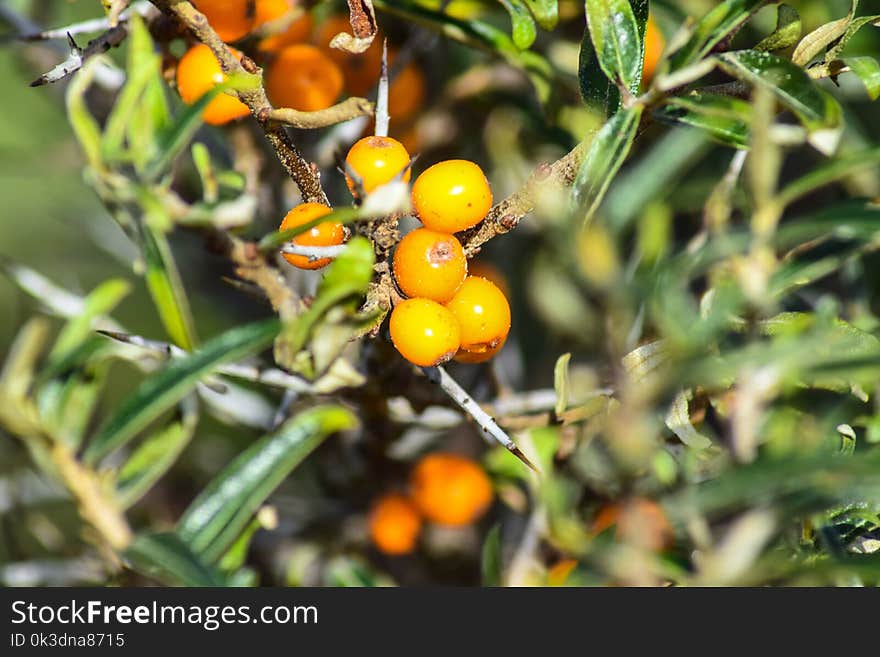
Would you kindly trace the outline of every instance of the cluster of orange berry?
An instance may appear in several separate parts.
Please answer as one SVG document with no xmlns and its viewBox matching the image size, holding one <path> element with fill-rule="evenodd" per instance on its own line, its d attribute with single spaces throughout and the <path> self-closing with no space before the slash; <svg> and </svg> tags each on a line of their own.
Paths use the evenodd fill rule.
<svg viewBox="0 0 880 657">
<path fill-rule="evenodd" d="M 488 509 L 494 496 L 490 480 L 482 468 L 475 462 L 460 456 L 448 453 L 434 453 L 421 458 L 410 474 L 409 495 L 394 493 L 383 495 L 373 504 L 369 518 L 370 537 L 377 549 L 386 554 L 399 555 L 410 553 L 415 549 L 424 520 L 448 527 L 461 527 L 476 522 Z"/>
<path fill-rule="evenodd" d="M 331 40 L 337 33 L 351 30 L 347 16 L 330 16 L 314 33 L 310 14 L 302 9 L 297 13 L 295 0 L 195 0 L 195 5 L 225 42 L 237 41 L 257 30 L 282 24 L 281 30 L 262 39 L 257 44 L 257 50 L 269 59 L 265 81 L 268 96 L 275 106 L 310 111 L 325 109 L 337 101 L 344 90 L 351 95 L 363 96 L 375 85 L 380 73 L 382 56 L 381 39 L 375 39 L 373 44 L 364 54 L 354 54 L 328 47 Z M 206 45 L 197 44 L 184 54 L 177 67 L 177 85 L 183 101 L 190 105 L 225 79 L 219 63 Z M 423 74 L 414 63 L 408 63 L 394 76 L 389 89 L 389 108 L 397 119 L 403 121 L 413 116 L 424 100 L 425 84 Z M 211 125 L 222 125 L 250 114 L 247 106 L 233 96 L 224 94 L 213 99 L 203 112 L 203 119 Z M 392 48 L 388 58 L 392 63 L 397 52 Z M 241 52 L 232 49 L 236 56 L 241 57 Z"/>
</svg>

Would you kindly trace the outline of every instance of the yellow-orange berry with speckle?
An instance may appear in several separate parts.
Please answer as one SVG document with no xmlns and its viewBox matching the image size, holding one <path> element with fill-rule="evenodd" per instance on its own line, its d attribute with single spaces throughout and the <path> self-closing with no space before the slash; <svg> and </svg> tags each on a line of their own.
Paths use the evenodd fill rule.
<svg viewBox="0 0 880 657">
<path fill-rule="evenodd" d="M 369 530 L 371 539 L 375 546 L 382 552 L 389 555 L 401 555 L 411 553 L 416 547 L 422 523 L 421 517 L 415 506 L 405 497 L 399 494 L 387 494 L 378 499 L 374 504 L 369 514 Z"/>
<path fill-rule="evenodd" d="M 203 44 L 198 44 L 189 49 L 181 58 L 177 65 L 176 76 L 177 88 L 184 102 L 191 105 L 198 101 L 203 95 L 225 81 L 226 77 L 218 61 L 209 47 Z M 203 112 L 202 117 L 205 122 L 214 125 L 221 125 L 250 114 L 248 107 L 238 99 L 228 94 L 219 94 L 208 103 Z M 233 49 L 232 51 L 238 58 L 242 54 Z"/>
<path fill-rule="evenodd" d="M 425 298 L 406 299 L 397 304 L 392 311 L 389 326 L 390 333 L 393 344 L 403 357 L 414 364 L 425 367 L 439 365 L 451 359 L 460 347 L 460 333 L 458 324 L 452 313 L 439 303 Z"/>
<path fill-rule="evenodd" d="M 460 328 L 461 349 L 476 354 L 484 353 L 501 345 L 507 337 L 511 323 L 511 314 L 508 301 L 498 287 L 486 279 L 475 276 L 468 276 L 452 298 L 446 305 L 458 321 Z"/>
<path fill-rule="evenodd" d="M 293 238 L 293 244 L 304 246 L 331 246 L 343 244 L 346 236 L 344 224 L 332 221 L 325 221 L 314 226 Z M 279 230 L 283 231 L 301 226 L 331 212 L 330 208 L 319 203 L 304 203 L 289 211 L 280 225 Z M 331 258 L 321 258 L 310 261 L 309 256 L 285 253 L 284 258 L 292 265 L 298 268 L 312 270 L 322 268 L 331 262 Z"/>
<path fill-rule="evenodd" d="M 255 22 L 255 6 L 253 0 L 195 0 L 193 3 L 200 12 L 207 18 L 208 22 L 222 40 L 229 42 L 240 39 L 248 34 L 253 29 Z"/>
<path fill-rule="evenodd" d="M 422 458 L 413 469 L 410 478 L 410 488 L 413 502 L 425 518 L 435 523 L 450 526 L 461 526 L 471 524 L 477 520 L 488 510 L 493 498 L 493 491 L 490 480 L 483 469 L 473 461 L 458 455 L 447 453 L 432 453 Z"/>
<path fill-rule="evenodd" d="M 369 136 L 361 139 L 354 144 L 349 151 L 346 158 L 346 166 L 358 179 L 364 192 L 369 193 L 378 187 L 388 183 L 398 177 L 405 182 L 409 181 L 411 174 L 409 167 L 411 158 L 405 147 L 398 141 L 390 137 Z M 350 176 L 346 175 L 346 181 L 352 193 L 356 193 L 357 186 Z"/>
<path fill-rule="evenodd" d="M 436 231 L 452 233 L 468 229 L 481 221 L 486 215 L 492 204 L 492 196 L 489 184 L 481 168 L 475 163 L 465 160 L 447 160 L 432 166 L 419 175 L 413 185 L 412 192 L 413 205 L 418 217 L 426 227 Z"/>
<path fill-rule="evenodd" d="M 313 46 L 305 44 L 296 44 L 285 47 L 279 51 L 274 61 L 269 65 L 266 76 L 266 87 L 269 98 L 276 107 L 284 107 L 302 111 L 315 111 L 327 108 L 334 104 L 343 89 L 343 78 L 339 67 L 323 53 Z"/>
<path fill-rule="evenodd" d="M 423 297 L 442 303 L 449 301 L 461 286 L 467 274 L 467 263 L 462 246 L 455 236 L 422 228 L 408 233 L 398 245 L 393 258 L 393 271 L 399 288 L 409 297 Z"/>
</svg>

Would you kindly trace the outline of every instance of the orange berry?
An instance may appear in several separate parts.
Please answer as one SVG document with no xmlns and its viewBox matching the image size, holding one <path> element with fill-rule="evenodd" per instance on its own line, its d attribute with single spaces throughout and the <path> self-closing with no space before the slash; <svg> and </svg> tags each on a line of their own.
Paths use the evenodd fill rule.
<svg viewBox="0 0 880 657">
<path fill-rule="evenodd" d="M 578 562 L 574 559 L 566 558 L 558 561 L 547 571 L 547 582 L 548 586 L 564 586 L 569 576 L 577 566 Z"/>
<path fill-rule="evenodd" d="M 404 496 L 397 494 L 387 494 L 378 499 L 372 507 L 369 518 L 369 526 L 370 536 L 374 544 L 381 552 L 391 555 L 400 555 L 410 553 L 415 549 L 422 523 L 421 516 L 413 504 Z"/>
<path fill-rule="evenodd" d="M 480 352 L 476 352 L 460 349 L 454 358 L 458 362 L 469 364 L 477 364 L 487 362 L 493 358 L 503 349 L 506 339 L 493 347 Z"/>
<path fill-rule="evenodd" d="M 423 297 L 442 303 L 449 301 L 461 286 L 467 274 L 467 262 L 460 242 L 452 235 L 419 228 L 406 235 L 397 246 L 393 259 L 393 268 L 396 281 L 401 290 L 409 297 Z"/>
<path fill-rule="evenodd" d="M 389 326 L 392 342 L 404 358 L 417 365 L 425 367 L 438 365 L 449 360 L 457 352 L 460 342 L 459 326 L 452 313 L 435 301 L 422 298 L 413 298 L 398 303 L 392 311 Z"/>
<path fill-rule="evenodd" d="M 510 329 L 511 321 L 510 307 L 506 298 L 497 286 L 486 279 L 469 275 L 446 306 L 452 312 L 459 324 L 461 337 L 461 348 L 466 351 L 480 354 L 496 348 L 504 342 Z"/>
<path fill-rule="evenodd" d="M 266 79 L 266 88 L 271 101 L 277 107 L 286 107 L 301 111 L 314 111 L 324 109 L 334 104 L 343 89 L 343 78 L 338 66 L 318 49 L 309 45 L 297 44 L 284 47 L 268 68 Z"/>
<path fill-rule="evenodd" d="M 623 504 L 608 504 L 602 507 L 594 520 L 592 528 L 595 535 L 615 526 L 615 537 L 625 542 L 655 552 L 660 552 L 671 546 L 674 537 L 672 528 L 661 506 L 652 500 L 645 498 L 634 498 Z"/>
<path fill-rule="evenodd" d="M 405 147 L 398 141 L 390 137 L 369 136 L 361 139 L 352 146 L 346 158 L 346 164 L 360 179 L 364 192 L 369 193 L 376 188 L 393 180 L 405 170 L 401 179 L 405 182 L 409 181 L 411 174 L 409 167 L 411 157 Z M 356 189 L 355 182 L 346 175 L 346 182 L 354 195 Z"/>
<path fill-rule="evenodd" d="M 414 62 L 410 62 L 392 78 L 389 88 L 388 106 L 391 118 L 400 121 L 404 121 L 414 115 L 423 105 L 426 94 L 426 87 L 424 75 Z"/>
<path fill-rule="evenodd" d="M 645 39 L 645 50 L 642 80 L 646 82 L 652 78 L 663 54 L 665 47 L 665 40 L 663 35 L 653 18 L 650 15 L 646 26 Z"/>
<path fill-rule="evenodd" d="M 198 44 L 189 49 L 181 58 L 178 64 L 176 73 L 177 87 L 183 101 L 190 105 L 195 103 L 206 93 L 227 79 L 218 61 L 209 47 L 203 44 Z M 228 94 L 220 94 L 212 99 L 205 108 L 202 115 L 204 121 L 213 125 L 221 125 L 250 114 L 248 107 L 238 99 Z M 240 57 L 241 53 L 233 49 L 235 56 Z"/>
<path fill-rule="evenodd" d="M 492 196 L 489 184 L 481 168 L 473 162 L 462 160 L 447 160 L 432 166 L 419 175 L 412 187 L 412 199 L 414 208 L 423 224 L 430 229 L 450 233 L 458 232 L 474 226 L 484 218 L 492 205 Z"/>
<path fill-rule="evenodd" d="M 305 246 L 330 246 L 342 244 L 345 240 L 346 232 L 343 224 L 331 221 L 326 221 L 318 224 L 298 235 L 292 240 L 294 244 Z M 282 221 L 279 230 L 285 230 L 297 227 L 330 213 L 332 209 L 319 203 L 304 203 L 290 210 Z M 323 258 L 311 261 L 306 256 L 284 253 L 284 257 L 289 263 L 298 268 L 312 270 L 321 268 L 330 263 L 331 258 Z"/>
<path fill-rule="evenodd" d="M 253 29 L 255 22 L 255 9 L 254 0 L 195 0 L 193 3 L 200 12 L 204 14 L 211 26 L 222 40 L 229 42 L 237 40 L 245 36 Z"/>
<path fill-rule="evenodd" d="M 411 472 L 410 485 L 413 501 L 426 519 L 436 523 L 451 526 L 460 526 L 472 523 L 478 519 L 488 510 L 493 498 L 493 492 L 490 480 L 482 468 L 472 460 L 451 453 L 432 453 L 422 458 Z"/>
<path fill-rule="evenodd" d="M 306 11 L 302 11 L 294 18 L 293 13 L 297 3 L 296 0 L 257 0 L 255 27 L 260 27 L 288 16 L 292 20 L 285 26 L 279 24 L 277 33 L 272 33 L 259 41 L 258 49 L 265 52 L 276 52 L 289 45 L 305 42 L 308 38 L 312 28 L 311 15 Z"/>
</svg>

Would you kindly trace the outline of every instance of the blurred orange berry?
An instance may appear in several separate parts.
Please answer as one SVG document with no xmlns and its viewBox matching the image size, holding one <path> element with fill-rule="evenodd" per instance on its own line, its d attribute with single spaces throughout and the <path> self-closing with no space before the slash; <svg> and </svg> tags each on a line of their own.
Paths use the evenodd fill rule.
<svg viewBox="0 0 880 657">
<path fill-rule="evenodd" d="M 442 303 L 449 301 L 461 286 L 467 274 L 467 262 L 460 242 L 452 235 L 422 228 L 413 231 L 406 235 L 397 246 L 393 259 L 393 270 L 398 286 L 408 297 L 423 297 Z"/>
<path fill-rule="evenodd" d="M 398 141 L 390 137 L 368 136 L 355 143 L 349 151 L 346 158 L 346 165 L 359 177 L 363 189 L 367 194 L 380 186 L 392 181 L 405 170 L 401 178 L 405 182 L 410 181 L 411 171 L 409 167 L 411 158 L 406 148 Z M 346 181 L 349 188 L 355 195 L 357 187 L 347 174 Z"/>
<path fill-rule="evenodd" d="M 458 324 L 451 312 L 437 302 L 423 298 L 413 298 L 398 303 L 392 311 L 389 323 L 389 328 L 392 342 L 401 355 L 409 361 L 422 367 L 435 366 L 450 360 L 460 348 L 460 332 Z"/>
<path fill-rule="evenodd" d="M 312 22 L 310 14 L 303 10 L 294 19 L 293 14 L 297 4 L 296 0 L 257 0 L 255 27 L 260 27 L 268 23 L 279 20 L 283 17 L 290 15 L 290 22 L 277 33 L 271 34 L 261 39 L 258 45 L 258 49 L 265 52 L 277 52 L 286 46 L 307 41 L 312 29 Z"/>
<path fill-rule="evenodd" d="M 254 0 L 195 0 L 193 3 L 200 12 L 207 18 L 208 22 L 222 40 L 229 42 L 237 40 L 247 35 L 253 29 L 255 22 L 255 7 Z"/>
<path fill-rule="evenodd" d="M 461 350 L 479 354 L 495 349 L 505 341 L 511 326 L 511 314 L 508 301 L 500 289 L 488 280 L 475 276 L 468 276 L 446 306 L 459 322 L 461 337 Z"/>
<path fill-rule="evenodd" d="M 655 552 L 660 552 L 672 546 L 674 536 L 672 528 L 661 506 L 653 500 L 638 497 L 621 504 L 611 503 L 602 507 L 593 521 L 592 530 L 595 535 L 615 526 L 615 535 L 618 540 Z"/>
<path fill-rule="evenodd" d="M 331 221 L 319 223 L 293 239 L 293 243 L 302 246 L 330 246 L 342 244 L 345 240 L 346 232 L 343 224 Z M 289 211 L 280 225 L 279 230 L 292 229 L 312 221 L 331 212 L 331 208 L 319 203 L 303 203 Z M 322 268 L 331 262 L 331 258 L 322 258 L 310 261 L 307 256 L 284 253 L 284 258 L 292 265 L 298 268 L 312 270 Z"/>
<path fill-rule="evenodd" d="M 426 85 L 424 75 L 415 62 L 410 62 L 392 78 L 389 87 L 388 107 L 391 118 L 398 121 L 405 121 L 414 115 L 423 106 L 426 95 Z"/>
<path fill-rule="evenodd" d="M 646 26 L 645 39 L 645 52 L 642 78 L 645 83 L 653 77 L 665 49 L 665 38 L 653 19 L 650 15 Z"/>
<path fill-rule="evenodd" d="M 410 485 L 413 501 L 426 519 L 439 524 L 450 526 L 462 526 L 475 522 L 488 510 L 493 498 L 492 485 L 484 470 L 472 460 L 450 453 L 432 453 L 422 458 L 416 465 L 411 474 Z"/>
<path fill-rule="evenodd" d="M 198 101 L 203 95 L 227 79 L 218 61 L 209 47 L 203 44 L 196 44 L 183 55 L 178 63 L 176 74 L 177 88 L 184 102 L 191 105 Z M 204 121 L 213 125 L 221 125 L 250 114 L 248 107 L 238 99 L 228 94 L 219 94 L 211 100 L 205 108 L 202 115 Z M 240 57 L 241 53 L 232 49 L 236 57 Z"/>
<path fill-rule="evenodd" d="M 274 61 L 269 65 L 266 77 L 266 88 L 270 99 L 276 107 L 286 107 L 301 111 L 315 111 L 328 108 L 335 103 L 343 88 L 342 74 L 338 66 L 317 48 L 303 43 L 284 47 L 279 51 Z"/>
<path fill-rule="evenodd" d="M 413 184 L 412 193 L 413 206 L 419 218 L 426 227 L 441 232 L 455 233 L 469 228 L 477 224 L 485 217 L 492 205 L 492 194 L 487 180 L 481 168 L 475 163 L 465 160 L 456 159 L 444 161 L 431 166 L 420 175 Z"/>
<path fill-rule="evenodd" d="M 404 496 L 397 494 L 387 494 L 378 499 L 372 507 L 369 518 L 369 526 L 370 536 L 375 546 L 382 552 L 389 555 L 400 555 L 412 552 L 416 546 L 422 523 L 421 517 L 415 506 Z"/>
<path fill-rule="evenodd" d="M 502 292 L 506 297 L 510 297 L 510 287 L 506 277 L 499 268 L 487 260 L 475 258 L 469 262 L 469 273 L 474 276 L 484 278 L 495 284 Z"/>
</svg>

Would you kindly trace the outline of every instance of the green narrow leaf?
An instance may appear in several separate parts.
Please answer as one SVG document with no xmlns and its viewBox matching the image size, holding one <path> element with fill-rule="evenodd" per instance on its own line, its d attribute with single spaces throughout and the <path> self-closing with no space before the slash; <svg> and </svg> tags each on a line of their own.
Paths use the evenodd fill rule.
<svg viewBox="0 0 880 657">
<path fill-rule="evenodd" d="M 89 165 L 94 169 L 98 170 L 103 167 L 101 152 L 101 130 L 99 124 L 89 110 L 84 95 L 91 85 L 94 77 L 96 68 L 99 64 L 99 58 L 92 58 L 86 62 L 80 71 L 72 78 L 67 90 L 66 103 L 69 120 L 79 143 L 85 154 Z"/>
<path fill-rule="evenodd" d="M 826 53 L 825 59 L 825 63 L 830 63 L 838 59 L 850 41 L 855 35 L 862 28 L 870 24 L 880 28 L 880 15 L 871 15 L 857 18 L 851 21 L 843 36 L 832 45 Z"/>
<path fill-rule="evenodd" d="M 210 155 L 208 148 L 202 142 L 195 142 L 191 148 L 191 155 L 202 184 L 203 198 L 207 203 L 215 203 L 219 196 L 219 184 Z"/>
<path fill-rule="evenodd" d="M 242 453 L 220 473 L 214 479 L 200 494 L 187 510 L 179 522 L 177 532 L 184 542 L 209 563 L 217 560 L 247 526 L 253 514 L 285 478 L 329 435 L 354 426 L 355 418 L 348 410 L 337 406 L 323 406 L 304 411 L 287 422 L 274 434 L 262 438 Z"/>
<path fill-rule="evenodd" d="M 557 399 L 555 407 L 555 414 L 559 416 L 564 413 L 568 405 L 569 397 L 569 383 L 568 370 L 571 357 L 571 353 L 565 353 L 557 359 L 554 369 L 554 388 L 556 393 Z"/>
<path fill-rule="evenodd" d="M 193 412 L 180 421 L 173 422 L 148 438 L 131 454 L 120 469 L 116 477 L 117 499 L 123 508 L 128 508 L 140 499 L 173 465 L 193 437 L 198 418 L 197 413 Z"/>
<path fill-rule="evenodd" d="M 773 32 L 755 46 L 755 50 L 772 52 L 785 49 L 795 44 L 802 35 L 802 23 L 799 14 L 795 8 L 783 3 L 777 8 L 777 27 Z"/>
<path fill-rule="evenodd" d="M 489 530 L 484 541 L 481 552 L 481 565 L 482 585 L 488 587 L 496 587 L 501 586 L 503 578 L 502 543 L 501 542 L 501 524 L 496 524 Z"/>
<path fill-rule="evenodd" d="M 537 35 L 535 22 L 526 4 L 521 0 L 499 0 L 502 5 L 510 16 L 512 24 L 512 39 L 517 48 L 524 50 L 530 47 L 534 42 Z"/>
<path fill-rule="evenodd" d="M 642 37 L 631 5 L 628 0 L 585 0 L 585 6 L 587 22 L 591 40 L 598 62 L 608 79 L 620 84 L 634 94 L 638 93 L 641 82 L 643 51 Z"/>
<path fill-rule="evenodd" d="M 687 95 L 669 98 L 664 104 L 653 113 L 656 118 L 663 121 L 698 128 L 722 143 L 739 148 L 747 148 L 750 140 L 749 130 L 752 120 L 752 107 L 750 103 L 730 96 L 693 92 Z"/>
<path fill-rule="evenodd" d="M 584 221 L 589 221 L 601 202 L 609 186 L 625 160 L 632 146 L 642 113 L 642 106 L 636 106 L 619 112 L 607 122 L 594 139 L 581 166 L 573 187 L 573 199 L 578 206 L 586 210 Z"/>
<path fill-rule="evenodd" d="M 150 196 L 143 194 L 144 200 L 150 204 L 144 206 L 148 214 L 141 227 L 141 234 L 146 265 L 146 282 L 154 303 L 164 326 L 171 340 L 183 349 L 191 350 L 198 342 L 188 299 L 168 242 L 159 224 L 165 221 L 170 221 L 158 202 Z"/>
<path fill-rule="evenodd" d="M 295 237 L 309 230 L 318 224 L 329 221 L 345 224 L 353 223 L 360 218 L 360 211 L 356 208 L 347 207 L 338 209 L 297 226 L 281 231 L 275 231 L 264 236 L 257 245 L 261 251 L 269 251 L 277 248 L 290 241 Z"/>
<path fill-rule="evenodd" d="M 666 426 L 686 445 L 694 449 L 705 449 L 712 445 L 711 440 L 698 432 L 691 423 L 689 410 L 688 391 L 682 391 L 675 398 L 665 419 Z"/>
<path fill-rule="evenodd" d="M 792 54 L 792 62 L 798 66 L 805 66 L 830 44 L 844 35 L 853 19 L 858 6 L 858 0 L 852 0 L 849 15 L 843 18 L 823 25 L 807 35 L 800 41 Z"/>
<path fill-rule="evenodd" d="M 220 572 L 204 562 L 174 533 L 139 534 L 122 555 L 133 569 L 156 579 L 165 584 L 189 586 L 220 587 L 226 586 L 227 582 Z"/>
<path fill-rule="evenodd" d="M 62 329 L 49 355 L 50 364 L 56 365 L 84 342 L 91 335 L 94 321 L 110 313 L 130 291 L 131 287 L 129 283 L 122 279 L 112 279 L 102 283 L 85 298 L 83 306 L 79 314 L 71 318 Z"/>
<path fill-rule="evenodd" d="M 619 108 L 621 99 L 620 93 L 616 85 L 606 77 L 598 61 L 590 36 L 589 30 L 585 28 L 582 39 L 579 54 L 578 75 L 580 96 L 586 105 L 606 118 L 612 117 Z"/>
<path fill-rule="evenodd" d="M 876 167 L 880 162 L 880 147 L 870 149 L 849 154 L 825 163 L 798 179 L 790 183 L 778 193 L 777 202 L 784 207 L 804 196 L 824 186 L 845 178 L 862 169 Z"/>
<path fill-rule="evenodd" d="M 538 23 L 542 28 L 549 31 L 554 29 L 558 22 L 558 0 L 524 0 L 527 6 Z"/>
<path fill-rule="evenodd" d="M 55 379 L 48 382 L 40 391 L 41 415 L 52 436 L 74 450 L 79 450 L 104 386 L 107 368 L 105 363 L 75 371 L 63 380 Z M 57 394 L 52 411 L 48 414 L 42 410 L 43 394 Z"/>
<path fill-rule="evenodd" d="M 765 4 L 766 0 L 725 0 L 706 14 L 694 27 L 687 41 L 670 56 L 670 65 L 672 70 L 681 69 L 702 59 L 711 52 L 717 45 L 737 32 L 752 15 Z"/>
<path fill-rule="evenodd" d="M 163 413 L 181 400 L 206 375 L 211 373 L 218 365 L 236 360 L 259 351 L 267 346 L 278 333 L 281 323 L 275 318 L 230 330 L 214 338 L 187 357 L 171 361 L 167 367 L 145 379 L 137 389 L 121 406 L 87 448 L 85 458 L 90 463 L 94 463 L 103 456 L 127 442 Z"/>
<path fill-rule="evenodd" d="M 880 62 L 872 57 L 865 56 L 861 57 L 847 57 L 842 60 L 845 65 L 862 81 L 871 100 L 877 100 L 880 96 Z"/>
<path fill-rule="evenodd" d="M 769 53 L 747 50 L 727 53 L 718 57 L 719 66 L 727 73 L 752 85 L 759 85 L 771 91 L 778 100 L 795 114 L 804 126 L 812 133 L 811 143 L 826 155 L 836 149 L 842 127 L 842 109 L 834 98 L 815 84 L 804 70 L 785 59 Z"/>
</svg>

